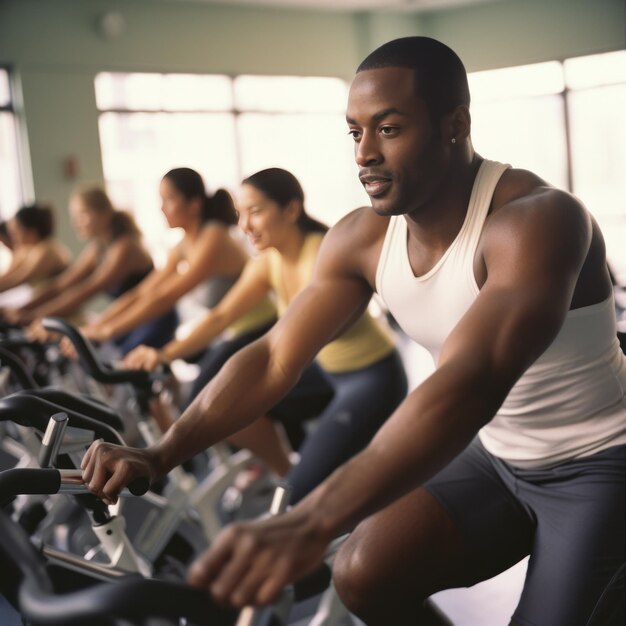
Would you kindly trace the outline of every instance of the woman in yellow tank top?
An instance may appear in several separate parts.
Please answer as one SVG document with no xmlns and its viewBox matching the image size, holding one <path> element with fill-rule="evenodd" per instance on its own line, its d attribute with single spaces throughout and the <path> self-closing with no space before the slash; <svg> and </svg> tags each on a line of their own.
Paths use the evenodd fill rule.
<svg viewBox="0 0 626 626">
<path fill-rule="evenodd" d="M 237 445 L 251 449 L 279 475 L 287 475 L 292 489 L 292 502 L 298 501 L 342 463 L 364 447 L 407 393 L 406 375 L 390 334 L 366 312 L 344 333 L 325 347 L 294 388 L 269 414 L 229 439 Z M 303 190 L 296 178 L 285 170 L 271 167 L 243 180 L 238 201 L 239 224 L 260 254 L 250 262 L 239 280 L 185 340 L 172 342 L 159 351 L 134 352 L 125 361 L 126 366 L 145 367 L 156 361 L 167 361 L 191 354 L 210 341 L 269 293 L 275 295 L 280 316 L 292 300 L 310 281 L 319 248 L 327 228 L 305 212 Z M 321 412 L 318 423 L 299 449 L 300 461 L 292 469 L 288 453 L 274 429 L 271 418 L 280 419 L 289 433 L 291 424 Z"/>
</svg>

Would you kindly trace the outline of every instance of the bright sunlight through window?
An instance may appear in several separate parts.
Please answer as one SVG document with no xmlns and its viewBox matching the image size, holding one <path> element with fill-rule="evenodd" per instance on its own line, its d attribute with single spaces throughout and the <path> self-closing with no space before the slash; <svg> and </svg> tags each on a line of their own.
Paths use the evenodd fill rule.
<svg viewBox="0 0 626 626">
<path fill-rule="evenodd" d="M 175 239 L 176 234 L 168 232 L 160 213 L 158 185 L 163 174 L 173 167 L 192 167 L 201 173 L 210 192 L 222 186 L 234 192 L 244 177 L 260 169 L 275 166 L 290 170 L 299 178 L 305 190 L 307 209 L 315 217 L 330 224 L 368 200 L 358 180 L 345 120 L 347 85 L 340 78 L 239 76 L 234 79 L 224 76 L 100 73 L 96 79 L 96 96 L 101 115 L 99 121 L 105 179 L 114 202 L 134 213 L 158 262 Z"/>
<path fill-rule="evenodd" d="M 162 175 L 172 167 L 188 166 L 200 171 L 210 191 L 224 186 L 234 192 L 242 178 L 261 168 L 277 166 L 291 170 L 304 185 L 309 213 L 331 225 L 354 207 L 369 203 L 358 181 L 344 117 L 348 87 L 341 79 L 309 77 L 134 74 L 100 73 L 96 80 L 97 103 L 100 109 L 100 133 L 107 186 L 117 204 L 134 212 L 152 250 L 158 254 L 170 246 L 175 235 L 168 232 L 159 210 L 158 184 Z M 595 216 L 605 235 L 610 264 L 621 282 L 626 283 L 626 178 L 623 174 L 626 150 L 626 50 L 603 54 L 469 74 L 472 97 L 472 132 L 475 148 L 481 155 L 534 171 L 551 184 L 576 193 Z"/>
<path fill-rule="evenodd" d="M 12 103 L 9 75 L 6 69 L 0 68 L 0 220 L 9 218 L 16 212 L 22 202 L 22 194 L 19 162 L 17 125 Z"/>
<path fill-rule="evenodd" d="M 514 166 L 532 170 L 556 186 L 568 189 L 579 197 L 598 221 L 606 241 L 609 261 L 621 284 L 626 284 L 626 178 L 623 171 L 626 160 L 626 120 L 623 113 L 626 109 L 626 50 L 609 53 L 520 67 L 508 68 L 471 74 L 473 141 L 479 154 L 510 163 Z"/>
</svg>

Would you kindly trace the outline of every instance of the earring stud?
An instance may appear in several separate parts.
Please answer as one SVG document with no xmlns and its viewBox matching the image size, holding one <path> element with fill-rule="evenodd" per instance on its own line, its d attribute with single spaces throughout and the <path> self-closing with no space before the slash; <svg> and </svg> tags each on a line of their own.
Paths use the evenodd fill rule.
<svg viewBox="0 0 626 626">
<path fill-rule="evenodd" d="M 452 138 L 451 141 L 452 144 L 456 144 L 456 138 Z"/>
</svg>

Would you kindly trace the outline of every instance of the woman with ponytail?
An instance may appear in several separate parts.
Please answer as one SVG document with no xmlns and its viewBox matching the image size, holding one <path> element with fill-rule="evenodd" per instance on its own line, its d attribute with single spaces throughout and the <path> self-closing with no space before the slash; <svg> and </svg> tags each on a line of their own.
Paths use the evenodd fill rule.
<svg viewBox="0 0 626 626">
<path fill-rule="evenodd" d="M 251 426 L 235 434 L 224 423 L 222 431 L 234 445 L 250 449 L 279 476 L 287 475 L 292 491 L 292 503 L 297 502 L 336 468 L 368 444 L 375 433 L 406 395 L 408 381 L 390 333 L 364 311 L 345 332 L 326 346 L 289 394 L 264 416 L 259 417 Z M 298 180 L 288 171 L 270 167 L 243 180 L 238 201 L 239 224 L 260 254 L 249 263 L 238 282 L 185 339 L 172 341 L 159 350 L 139 347 L 127 356 L 124 365 L 151 369 L 156 364 L 192 354 L 215 337 L 263 298 L 272 293 L 277 301 L 279 313 L 284 312 L 288 305 L 309 282 L 327 227 L 307 214 L 304 205 L 304 193 Z M 293 425 L 320 412 L 317 427 L 301 446 Z M 300 462 L 292 468 L 292 456 L 273 420 L 282 422 L 300 454 Z M 215 362 L 212 371 L 196 381 L 192 395 L 196 395 L 225 362 Z"/>
<path fill-rule="evenodd" d="M 89 186 L 76 189 L 70 197 L 69 210 L 73 227 L 79 238 L 86 241 L 86 245 L 74 263 L 47 284 L 43 290 L 22 308 L 7 315 L 10 319 L 23 323 L 35 322 L 31 325 L 32 335 L 42 338 L 47 334 L 40 328 L 37 319 L 47 316 L 70 317 L 75 321 L 84 304 L 96 295 L 107 294 L 112 298 L 116 298 L 140 282 L 153 268 L 151 257 L 142 244 L 140 232 L 131 215 L 115 208 L 105 191 L 100 186 Z M 140 341 L 153 339 L 152 329 L 147 329 Z M 165 342 L 173 335 L 171 330 Z"/>
<path fill-rule="evenodd" d="M 158 343 L 137 340 L 134 329 L 171 311 L 180 299 L 189 294 L 208 310 L 215 306 L 237 280 L 249 258 L 244 246 L 232 236 L 231 227 L 238 222 L 231 196 L 224 190 L 219 190 L 212 196 L 207 195 L 202 177 L 190 168 L 176 168 L 167 172 L 161 181 L 159 190 L 162 202 L 161 208 L 170 228 L 181 228 L 184 234 L 181 241 L 169 254 L 165 267 L 153 271 L 140 283 L 113 302 L 95 322 L 83 328 L 86 337 L 100 341 L 118 339 L 130 333 L 133 337 L 132 345 L 127 341 L 121 346 L 124 354 L 140 343 L 150 346 L 160 347 L 172 338 L 171 332 Z M 229 338 L 240 340 L 250 332 L 260 328 L 266 329 L 275 319 L 275 310 L 270 301 L 265 299 L 238 325 L 229 329 Z"/>
</svg>

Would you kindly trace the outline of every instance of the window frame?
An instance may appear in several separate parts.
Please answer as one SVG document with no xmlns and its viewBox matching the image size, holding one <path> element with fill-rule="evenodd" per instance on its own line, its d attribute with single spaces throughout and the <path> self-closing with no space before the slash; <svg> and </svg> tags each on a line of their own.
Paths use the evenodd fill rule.
<svg viewBox="0 0 626 626">
<path fill-rule="evenodd" d="M 103 113 L 132 114 L 138 113 L 149 114 L 205 114 L 223 113 L 233 115 L 235 132 L 235 167 L 240 180 L 247 174 L 242 169 L 242 139 L 240 133 L 239 116 L 248 114 L 269 115 L 292 115 L 305 114 L 313 116 L 318 115 L 323 116 L 333 112 L 329 109 L 322 111 L 298 110 L 271 110 L 260 108 L 241 108 L 236 105 L 237 97 L 235 92 L 237 78 L 244 76 L 249 76 L 275 78 L 328 78 L 334 80 L 339 80 L 347 84 L 344 78 L 333 76 L 317 76 L 313 77 L 305 76 L 258 74 L 230 74 L 226 73 L 206 74 L 197 72 L 193 73 L 186 72 L 182 74 L 201 76 L 223 76 L 229 78 L 231 88 L 233 106 L 226 108 L 205 109 L 201 108 L 176 110 L 162 107 L 149 109 L 143 108 L 122 108 L 118 107 L 104 108 L 97 107 L 98 120 Z M 176 73 L 170 72 L 137 72 L 165 76 Z M 136 72 L 103 72 L 96 74 L 107 73 L 132 74 Z M 336 112 L 342 115 L 345 111 L 341 110 Z"/>
<path fill-rule="evenodd" d="M 16 74 L 11 64 L 0 62 L 0 71 L 6 72 L 9 86 L 9 104 L 0 104 L 0 113 L 8 113 L 14 117 L 14 140 L 16 149 L 17 169 L 17 186 L 19 193 L 19 204 L 23 205 L 34 198 L 32 172 L 29 155 L 25 122 L 22 107 L 19 106 L 20 100 Z M 0 209 L 0 220 L 11 218 L 12 214 L 5 215 L 1 213 L 2 206 Z M 19 210 L 19 205 L 14 208 Z"/>
<path fill-rule="evenodd" d="M 242 107 L 236 90 L 238 78 L 249 76 L 260 78 L 328 78 L 341 81 L 347 85 L 347 80 L 337 76 L 316 77 L 271 75 L 267 74 L 229 74 L 225 73 L 205 74 L 197 72 L 188 74 L 199 76 L 221 76 L 229 79 L 232 97 L 230 105 L 211 108 L 175 109 L 161 107 L 155 108 L 136 108 L 124 107 L 98 108 L 98 120 L 104 114 L 110 113 L 117 114 L 175 115 L 182 114 L 213 114 L 220 113 L 232 116 L 234 127 L 234 144 L 232 148 L 233 168 L 240 180 L 249 173 L 243 170 L 246 160 L 245 138 L 242 134 L 241 117 L 245 115 L 274 116 L 305 115 L 313 117 L 333 114 L 333 105 L 319 110 L 297 110 L 297 107 L 287 107 L 283 110 L 267 108 L 262 105 L 255 107 Z M 561 81 L 549 95 L 554 97 L 562 119 L 563 132 L 559 150 L 562 157 L 562 172 L 559 185 L 569 192 L 576 193 L 574 142 L 575 136 L 574 125 L 576 121 L 573 116 L 571 100 L 573 94 L 578 94 L 604 86 L 604 80 L 592 85 L 570 86 L 567 67 L 567 62 L 575 59 L 619 52 L 621 50 L 605 50 L 566 58 L 562 57 L 523 65 L 533 66 L 548 63 L 558 64 Z M 482 102 L 516 101 L 521 97 L 534 100 L 549 94 L 537 93 L 530 93 L 522 96 L 498 97 L 490 96 L 477 100 L 475 106 Z M 616 80 L 611 79 L 611 84 L 626 84 L 618 73 Z M 175 73 L 169 72 L 148 72 L 164 77 Z M 510 66 L 499 68 L 493 68 L 493 71 L 512 69 L 521 66 Z M 135 72 L 118 72 L 129 75 Z M 469 76 L 480 72 L 468 72 Z M 343 110 L 336 112 L 343 115 Z"/>
<path fill-rule="evenodd" d="M 565 147 L 566 187 L 567 192 L 574 193 L 574 173 L 572 147 L 572 120 L 569 102 L 570 94 L 592 90 L 605 85 L 604 83 L 576 88 L 569 87 L 567 77 L 566 64 L 569 60 L 618 52 L 622 52 L 622 50 L 606 50 L 587 54 L 583 54 L 565 58 L 563 57 L 526 64 L 530 66 L 537 65 L 549 62 L 558 63 L 563 80 L 563 89 L 556 91 L 552 94 L 560 99 L 563 115 Z M 521 66 L 508 66 L 500 68 L 493 68 L 494 71 L 501 70 L 510 69 Z M 536 94 L 523 96 L 530 99 L 542 97 L 543 94 Z M 609 84 L 626 84 L 626 81 L 623 82 L 617 81 Z M 492 102 L 497 99 L 488 99 L 480 101 L 482 102 Z M 492 71 L 490 70 L 480 70 L 474 73 L 479 73 L 482 71 Z M 470 75 L 474 72 L 467 72 Z"/>
<path fill-rule="evenodd" d="M 245 123 L 242 118 L 249 115 L 258 115 L 266 118 L 300 116 L 307 116 L 311 121 L 318 117 L 321 122 L 330 115 L 335 117 L 337 122 L 345 123 L 345 102 L 341 91 L 348 92 L 348 83 L 344 78 L 335 76 L 307 76 L 256 74 L 245 73 L 236 75 L 223 73 L 208 74 L 184 72 L 186 76 L 219 76 L 230 80 L 231 97 L 228 105 L 175 109 L 170 107 L 163 99 L 159 99 L 159 93 L 155 89 L 153 101 L 145 100 L 141 107 L 119 106 L 123 101 L 130 102 L 122 91 L 115 100 L 107 95 L 101 99 L 106 102 L 101 104 L 98 95 L 99 76 L 115 74 L 126 76 L 149 73 L 159 77 L 172 76 L 172 72 L 140 72 L 103 70 L 95 74 L 94 81 L 99 135 L 102 131 L 102 120 L 105 115 L 124 116 L 142 115 L 151 116 L 224 115 L 232 120 L 233 132 L 229 158 L 233 175 L 228 181 L 211 180 L 204 175 L 201 167 L 192 165 L 202 174 L 209 191 L 221 186 L 233 192 L 244 177 L 251 174 L 249 146 L 246 141 Z M 331 105 L 298 106 L 298 102 L 288 104 L 283 109 L 278 106 L 265 106 L 262 100 L 258 106 L 243 106 L 237 95 L 237 79 L 241 77 L 268 78 L 281 78 L 329 80 L 337 84 L 328 86 L 331 99 L 335 95 Z M 315 218 L 333 224 L 350 210 L 366 203 L 366 197 L 355 174 L 352 189 L 345 192 L 347 201 L 340 204 L 346 209 L 341 213 L 335 213 L 337 206 L 330 208 L 317 198 L 312 190 L 306 191 L 306 182 L 295 171 L 305 188 L 308 210 Z M 119 181 L 107 173 L 103 136 L 99 136 L 103 163 L 105 184 L 112 189 Z M 146 238 L 149 248 L 153 254 L 159 254 L 157 237 L 151 235 Z M 141 223 L 142 207 L 138 204 L 130 210 L 136 211 L 135 216 Z M 163 241 L 173 241 L 173 236 L 165 235 Z M 346 147 L 351 150 L 346 133 Z M 103 79 L 103 88 L 110 83 Z M 263 164 L 259 166 L 255 169 L 271 166 Z M 106 106 L 109 101 L 116 106 Z M 347 165 L 351 165 L 353 161 L 351 157 Z M 289 163 L 283 166 L 291 169 Z M 339 141 L 344 136 L 337 135 Z M 126 206 L 125 200 L 120 206 Z M 359 197 L 361 191 L 364 197 Z"/>
</svg>

